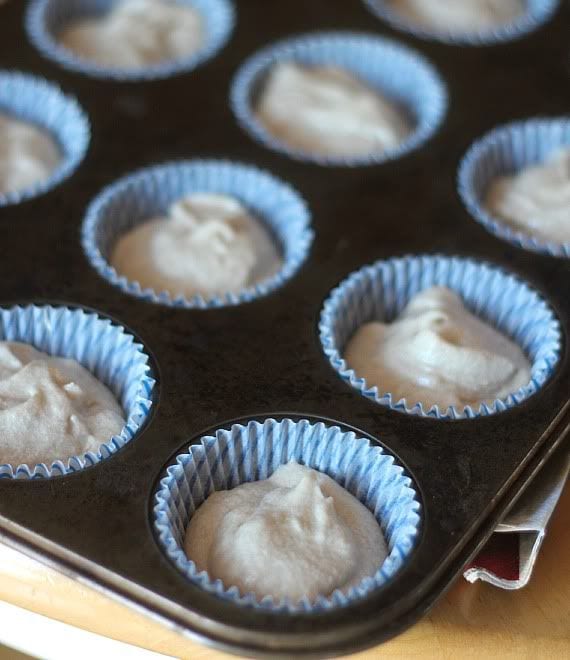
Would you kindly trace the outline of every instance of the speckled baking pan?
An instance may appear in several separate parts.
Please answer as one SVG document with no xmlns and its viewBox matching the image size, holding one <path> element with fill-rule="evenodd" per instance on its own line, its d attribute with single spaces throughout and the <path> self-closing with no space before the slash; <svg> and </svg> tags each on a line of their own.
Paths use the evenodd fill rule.
<svg viewBox="0 0 570 660">
<path fill-rule="evenodd" d="M 0 479 L 0 530 L 3 539 L 78 579 L 147 612 L 178 631 L 225 650 L 258 657 L 330 657 L 369 647 L 404 630 L 429 609 L 490 535 L 496 523 L 563 440 L 570 426 L 570 363 L 566 344 L 570 319 L 570 262 L 565 258 L 532 251 L 489 232 L 464 206 L 455 183 L 459 166 L 470 145 L 497 127 L 521 119 L 570 116 L 569 2 L 563 1 L 549 20 L 518 39 L 490 45 L 456 45 L 421 39 L 379 20 L 362 2 L 319 0 L 277 3 L 255 0 L 235 2 L 235 26 L 223 48 L 198 66 L 160 79 L 132 81 L 92 77 L 59 65 L 31 43 L 25 28 L 26 2 L 14 0 L 0 6 L 0 59 L 3 70 L 19 70 L 59 85 L 63 93 L 76 98 L 91 126 L 90 146 L 76 169 L 49 190 L 0 208 L 0 308 L 29 304 L 81 308 L 107 318 L 134 338 L 147 357 L 148 376 L 156 383 L 149 394 L 148 413 L 130 441 L 96 464 L 63 476 Z M 339 428 L 338 434 L 383 447 L 417 495 L 421 520 L 412 547 L 399 569 L 357 598 L 323 610 L 282 611 L 244 606 L 201 587 L 174 564 L 155 528 L 156 491 L 189 447 L 235 423 L 288 419 Z M 549 309 L 561 330 L 547 376 L 532 393 L 488 414 L 452 420 L 411 414 L 343 377 L 322 344 L 322 313 L 336 288 L 368 264 L 387 262 L 405 255 L 441 255 L 441 264 L 456 256 L 494 268 L 528 287 Z M 102 191 L 133 172 L 165 162 L 219 160 L 251 164 L 296 190 L 309 212 L 312 241 L 296 269 L 275 288 L 240 304 L 204 308 L 164 305 L 159 299 L 139 297 L 100 275 L 82 245 L 82 226 L 88 208 Z M 262 49 L 301 34 L 339 31 L 396 40 L 429 62 L 445 86 L 447 106 L 437 130 L 413 150 L 379 164 L 327 166 L 295 159 L 268 147 L 242 127 L 230 103 L 231 88 L 242 65 Z M 478 291 L 473 304 L 485 299 L 485 291 Z"/>
</svg>

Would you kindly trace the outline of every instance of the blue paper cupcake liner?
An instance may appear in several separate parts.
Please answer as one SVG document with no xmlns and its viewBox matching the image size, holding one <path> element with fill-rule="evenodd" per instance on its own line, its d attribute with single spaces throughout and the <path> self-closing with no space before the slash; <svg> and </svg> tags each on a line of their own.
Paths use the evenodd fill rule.
<svg viewBox="0 0 570 660">
<path fill-rule="evenodd" d="M 0 113 L 6 114 L 22 121 L 29 122 L 46 131 L 56 142 L 61 152 L 61 161 L 47 180 L 22 190 L 0 195 L 0 207 L 19 203 L 48 191 L 59 184 L 71 175 L 83 159 L 87 150 L 90 138 L 90 127 L 88 119 L 75 99 L 64 94 L 56 85 L 34 76 L 18 72 L 0 70 Z"/>
<path fill-rule="evenodd" d="M 418 53 L 394 41 L 371 35 L 347 32 L 325 32 L 305 35 L 281 41 L 262 50 L 246 61 L 233 80 L 231 91 L 231 105 L 240 125 L 264 146 L 282 153 L 292 158 L 327 166 L 359 166 L 380 163 L 398 158 L 420 147 L 434 134 L 442 122 L 447 108 L 447 93 L 445 85 L 433 66 Z M 415 124 L 415 129 L 397 148 L 370 155 L 350 157 L 329 157 L 298 150 L 275 138 L 255 116 L 254 101 L 265 76 L 276 63 L 292 61 L 309 66 L 327 65 L 339 67 L 353 74 L 402 108 Z"/>
<path fill-rule="evenodd" d="M 32 0 L 27 13 L 26 24 L 29 39 L 44 56 L 55 61 L 64 68 L 90 76 L 121 81 L 145 81 L 164 78 L 192 70 L 213 57 L 221 50 L 230 38 L 235 22 L 235 12 L 232 0 L 176 0 L 181 4 L 185 4 L 196 10 L 201 16 L 205 26 L 205 42 L 195 53 L 178 59 L 166 61 L 140 69 L 124 69 L 103 66 L 80 57 L 58 43 L 57 35 L 70 21 L 89 16 L 101 15 L 110 10 L 117 0 Z"/>
<path fill-rule="evenodd" d="M 290 187 L 268 173 L 252 166 L 225 161 L 196 160 L 175 162 L 144 169 L 127 176 L 103 190 L 89 206 L 83 225 L 82 242 L 87 256 L 100 275 L 125 292 L 152 302 L 177 307 L 194 308 L 216 307 L 241 304 L 272 292 L 293 276 L 307 257 L 313 236 L 310 226 L 310 214 L 302 198 Z M 170 205 L 186 195 L 199 192 L 225 194 L 237 198 L 259 221 L 263 222 L 279 245 L 284 264 L 275 275 L 239 292 L 205 298 L 199 294 L 189 299 L 181 295 L 174 298 L 168 293 L 141 288 L 138 282 L 131 281 L 117 272 L 108 261 L 112 249 L 118 237 L 141 223 L 166 214 Z"/>
<path fill-rule="evenodd" d="M 147 355 L 141 345 L 121 327 L 113 324 L 110 320 L 79 308 L 28 305 L 0 309 L 0 341 L 15 341 L 29 344 L 41 351 L 59 357 L 72 358 L 81 364 L 113 392 L 125 413 L 126 423 L 120 434 L 113 437 L 101 445 L 97 453 L 89 452 L 83 455 L 56 459 L 50 464 L 20 465 L 0 464 L 0 478 L 45 478 L 73 473 L 95 464 L 111 456 L 132 439 L 147 417 L 151 406 L 151 395 L 155 382 L 152 378 Z"/>
<path fill-rule="evenodd" d="M 154 525 L 161 547 L 180 572 L 192 582 L 210 593 L 240 605 L 287 612 L 323 610 L 346 605 L 366 596 L 392 578 L 407 561 L 418 540 L 421 508 L 411 480 L 382 448 L 337 427 L 303 420 L 299 421 L 267 419 L 264 423 L 252 421 L 244 425 L 236 424 L 227 430 L 217 430 L 214 436 L 202 437 L 199 444 L 189 446 L 189 452 L 179 455 L 175 464 L 168 468 L 166 477 L 162 479 L 155 497 Z M 310 602 L 307 598 L 295 604 L 285 599 L 276 602 L 270 595 L 258 601 L 253 593 L 241 594 L 236 586 L 224 585 L 220 579 L 213 580 L 204 570 L 200 572 L 183 551 L 185 531 L 194 512 L 214 491 L 231 489 L 243 483 L 267 479 L 279 466 L 294 461 L 326 474 L 351 493 L 371 511 L 380 525 L 388 547 L 388 556 L 376 573 L 344 593 L 339 590 Z"/>
<path fill-rule="evenodd" d="M 516 406 L 535 393 L 550 377 L 560 358 L 561 338 L 560 325 L 552 310 L 536 292 L 515 277 L 493 266 L 468 259 L 435 255 L 437 256 L 409 256 L 377 262 L 352 274 L 331 293 L 322 310 L 319 329 L 322 346 L 332 366 L 344 380 L 366 397 L 392 409 L 410 414 L 452 420 L 495 414 Z M 504 399 L 497 399 L 491 404 L 482 402 L 477 410 L 467 405 L 463 410 L 453 407 L 443 410 L 436 405 L 426 410 L 421 402 L 409 401 L 404 398 L 397 400 L 389 393 L 370 385 L 349 367 L 343 357 L 345 346 L 356 330 L 365 323 L 372 321 L 392 322 L 417 293 L 433 286 L 445 286 L 459 294 L 467 308 L 478 317 L 509 337 L 519 345 L 531 363 L 531 381 Z"/>
<path fill-rule="evenodd" d="M 365 4 L 372 13 L 389 24 L 394 28 L 424 39 L 438 41 L 452 45 L 475 46 L 483 46 L 516 40 L 536 30 L 544 24 L 554 15 L 559 5 L 559 0 L 527 0 L 527 11 L 513 21 L 490 29 L 479 30 L 472 32 L 464 32 L 448 30 L 432 29 L 426 26 L 416 25 L 392 7 L 387 0 L 363 0 Z"/>
<path fill-rule="evenodd" d="M 543 162 L 556 150 L 565 147 L 570 147 L 570 116 L 552 119 L 540 118 L 510 124 L 497 128 L 473 144 L 461 162 L 458 175 L 458 187 L 460 195 L 472 216 L 493 234 L 521 248 L 559 257 L 570 258 L 570 243 L 561 244 L 548 242 L 517 230 L 499 218 L 495 218 L 484 206 L 486 194 L 490 185 L 496 178 L 507 175 L 512 175 L 525 168 Z"/>
</svg>

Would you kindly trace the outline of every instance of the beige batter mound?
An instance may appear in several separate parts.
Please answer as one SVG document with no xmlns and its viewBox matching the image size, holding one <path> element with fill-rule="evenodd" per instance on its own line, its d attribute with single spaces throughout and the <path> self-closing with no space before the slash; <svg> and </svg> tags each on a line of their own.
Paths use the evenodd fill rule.
<svg viewBox="0 0 570 660">
<path fill-rule="evenodd" d="M 78 20 L 65 27 L 58 37 L 60 44 L 75 53 L 78 57 L 106 67 L 132 69 L 136 69 L 191 55 L 201 47 L 204 41 L 202 19 L 196 10 L 189 6 L 170 0 L 120 0 L 108 13 L 101 17 L 91 17 Z"/>
<path fill-rule="evenodd" d="M 513 22 L 524 14 L 526 10 L 526 4 L 524 0 L 388 0 L 388 5 L 399 14 L 413 23 L 425 28 L 466 33 L 488 30 Z"/>
<path fill-rule="evenodd" d="M 570 147 L 553 153 L 544 163 L 525 168 L 514 176 L 501 177 L 493 182 L 487 194 L 486 206 L 493 216 L 499 218 L 519 231 L 547 242 L 562 243 L 570 243 Z"/>
<path fill-rule="evenodd" d="M 23 463 L 33 466 L 38 463 L 50 464 L 56 460 L 64 461 L 75 455 L 82 455 L 89 451 L 97 452 L 101 444 L 120 433 L 125 424 L 124 413 L 114 396 L 107 387 L 100 382 L 75 360 L 51 356 L 23 343 L 1 341 L 0 346 L 0 464 L 8 463 L 14 466 Z"/>
<path fill-rule="evenodd" d="M 0 194 L 7 194 L 19 192 L 45 182 L 59 166 L 62 158 L 60 151 L 55 141 L 48 133 L 32 124 L 4 114 L 0 113 Z"/>
<path fill-rule="evenodd" d="M 282 63 L 274 66 L 271 70 L 256 108 L 257 117 L 267 130 L 278 139 L 290 147 L 319 155 L 335 157 L 352 157 L 379 154 L 397 147 L 408 137 L 412 129 L 408 121 L 396 106 L 357 78 L 342 69 L 323 66 L 310 68 L 293 63 Z"/>
<path fill-rule="evenodd" d="M 457 294 L 443 287 L 434 287 L 417 293 L 393 323 L 370 322 L 360 327 L 348 343 L 344 357 L 348 365 L 360 377 L 365 378 L 368 387 L 377 386 L 379 391 L 392 393 L 394 402 L 404 398 L 410 406 L 420 401 L 426 409 L 436 404 L 443 409 L 454 406 L 460 409 L 468 405 L 478 408 L 482 402 L 492 403 L 497 398 L 504 398 L 530 382 L 530 364 L 520 348 L 513 342 L 469 312 Z"/>
<path fill-rule="evenodd" d="M 167 218 L 154 219 L 137 226 L 119 239 L 112 254 L 111 263 L 119 274 L 157 292 L 167 291 L 173 298 L 179 295 L 190 297 L 198 294 L 209 296 L 238 292 L 275 274 L 282 265 L 282 260 L 272 239 L 260 222 L 249 215 L 243 206 L 233 197 L 211 194 L 192 194 L 173 204 Z"/>
<path fill-rule="evenodd" d="M 328 476 L 296 463 L 289 463 L 278 468 L 269 479 L 240 485 L 232 490 L 213 493 L 192 517 L 186 532 L 185 552 L 200 570 L 206 570 L 211 579 L 221 579 L 226 588 L 236 585 L 242 594 L 254 593 L 258 599 L 271 595 L 277 601 L 286 598 L 295 604 L 305 596 L 312 602 L 318 596 L 328 596 L 337 589 L 345 591 L 375 574 L 387 556 L 387 547 L 380 527 L 371 512 L 353 496 Z"/>
</svg>

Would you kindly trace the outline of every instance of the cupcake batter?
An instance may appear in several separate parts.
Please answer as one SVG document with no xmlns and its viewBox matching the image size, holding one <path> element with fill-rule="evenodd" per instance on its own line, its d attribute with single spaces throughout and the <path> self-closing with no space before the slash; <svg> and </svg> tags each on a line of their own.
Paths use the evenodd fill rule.
<svg viewBox="0 0 570 660">
<path fill-rule="evenodd" d="M 478 408 L 482 402 L 492 403 L 497 398 L 504 398 L 530 382 L 530 365 L 519 346 L 470 313 L 456 293 L 443 287 L 433 287 L 416 294 L 393 323 L 371 322 L 360 327 L 348 343 L 345 354 L 346 363 L 358 376 L 364 378 L 368 387 L 377 386 L 380 392 L 390 392 L 395 402 L 405 397 L 409 406 L 419 402 L 426 408 L 436 405 L 444 409 L 453 406 L 462 409 L 467 405 Z"/>
<path fill-rule="evenodd" d="M 25 343 L 0 341 L 0 464 L 10 464 L 14 466 L 23 463 L 33 466 L 38 463 L 50 464 L 56 460 L 64 461 L 75 455 L 82 455 L 89 451 L 97 452 L 101 444 L 120 433 L 125 424 L 123 411 L 110 391 L 75 360 L 50 356 Z"/>
<path fill-rule="evenodd" d="M 108 13 L 102 16 L 84 18 L 73 22 L 62 30 L 58 38 L 61 45 L 72 51 L 79 57 L 106 67 L 129 69 L 139 69 L 151 65 L 192 55 L 202 46 L 204 39 L 202 20 L 198 12 L 191 7 L 171 0 L 120 0 Z"/>
<path fill-rule="evenodd" d="M 353 496 L 328 476 L 293 462 L 279 467 L 269 479 L 240 485 L 232 490 L 214 492 L 192 517 L 186 532 L 185 552 L 200 570 L 205 570 L 211 579 L 221 579 L 225 587 L 237 586 L 241 594 L 254 593 L 258 600 L 270 595 L 278 601 L 287 597 L 294 604 L 306 597 L 312 602 L 319 595 L 326 597 L 338 589 L 345 591 L 374 575 L 387 556 L 387 548 L 379 525 L 371 512 Z"/>
<path fill-rule="evenodd" d="M 258 119 L 272 135 L 290 147 L 318 155 L 337 157 L 351 157 L 377 154 L 395 148 L 407 138 L 411 131 L 411 126 L 401 111 L 393 104 L 356 77 L 341 69 L 327 66 L 307 67 L 290 62 L 275 65 L 271 70 L 256 108 Z"/>
<path fill-rule="evenodd" d="M 526 4 L 524 0 L 389 0 L 388 5 L 399 14 L 415 24 L 426 28 L 467 33 L 488 30 L 513 22 L 526 12 Z"/>
<path fill-rule="evenodd" d="M 57 145 L 53 138 L 44 131 L 32 124 L 4 114 L 0 113 L 0 195 L 19 192 L 45 182 L 59 165 L 62 157 Z"/>
<path fill-rule="evenodd" d="M 156 218 L 137 226 L 119 239 L 112 254 L 111 263 L 119 274 L 139 283 L 143 289 L 149 288 L 157 292 L 167 291 L 173 298 L 179 295 L 190 297 L 197 295 L 211 296 L 240 291 L 274 275 L 281 266 L 282 260 L 270 236 L 260 222 L 253 218 L 235 198 L 216 194 L 192 194 L 172 204 L 167 218 Z"/>
<path fill-rule="evenodd" d="M 504 221 L 517 230 L 547 242 L 570 243 L 570 147 L 555 152 L 543 163 L 528 167 L 513 176 L 501 177 L 493 182 L 487 195 L 486 206 L 492 215 Z"/>
</svg>

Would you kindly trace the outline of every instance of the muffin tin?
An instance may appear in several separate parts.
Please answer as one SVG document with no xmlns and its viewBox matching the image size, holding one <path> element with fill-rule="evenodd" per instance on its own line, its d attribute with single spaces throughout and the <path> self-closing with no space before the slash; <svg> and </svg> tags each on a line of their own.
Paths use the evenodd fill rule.
<svg viewBox="0 0 570 660">
<path fill-rule="evenodd" d="M 185 635 L 230 651 L 255 656 L 325 657 L 362 649 L 393 636 L 423 615 L 485 542 L 497 523 L 550 455 L 562 443 L 570 425 L 570 369 L 566 341 L 570 318 L 569 260 L 525 250 L 487 232 L 464 207 L 457 190 L 456 173 L 469 145 L 498 125 L 535 116 L 569 116 L 570 61 L 567 38 L 570 4 L 564 1 L 548 23 L 516 41 L 479 48 L 424 41 L 396 31 L 369 12 L 364 3 L 322 0 L 271 5 L 261 0 L 235 3 L 236 24 L 227 45 L 215 56 L 190 72 L 158 80 L 133 82 L 91 77 L 66 69 L 38 52 L 24 30 L 26 3 L 12 1 L 0 7 L 0 55 L 3 67 L 44 77 L 78 99 L 91 124 L 91 142 L 85 158 L 70 177 L 42 195 L 0 209 L 0 244 L 3 250 L 0 302 L 2 307 L 31 303 L 81 307 L 115 319 L 145 348 L 154 384 L 149 415 L 132 440 L 111 456 L 74 474 L 36 479 L 0 479 L 0 524 L 2 539 L 79 580 L 144 611 Z M 344 606 L 308 612 L 265 611 L 229 602 L 188 581 L 165 554 L 154 529 L 155 494 L 170 465 L 203 437 L 238 423 L 287 418 L 337 426 L 383 447 L 412 477 L 423 513 L 418 542 L 400 571 L 382 586 Z M 542 295 L 558 317 L 563 333 L 560 358 L 552 375 L 533 396 L 501 413 L 454 421 L 413 416 L 379 405 L 344 382 L 329 363 L 320 341 L 318 326 L 323 307 L 332 290 L 352 272 L 379 259 L 426 253 L 462 256 L 491 263 L 518 277 Z M 81 226 L 88 207 L 104 187 L 143 167 L 179 159 L 220 159 L 253 164 L 292 186 L 307 201 L 314 237 L 308 256 L 295 274 L 276 289 L 247 303 L 216 308 L 188 309 L 137 298 L 112 285 L 95 270 L 81 246 Z M 390 36 L 426 56 L 448 86 L 449 108 L 440 128 L 425 144 L 395 160 L 359 167 L 328 167 L 297 161 L 265 147 L 241 128 L 230 106 L 230 86 L 241 64 L 263 47 L 301 33 L 336 30 Z"/>
</svg>

